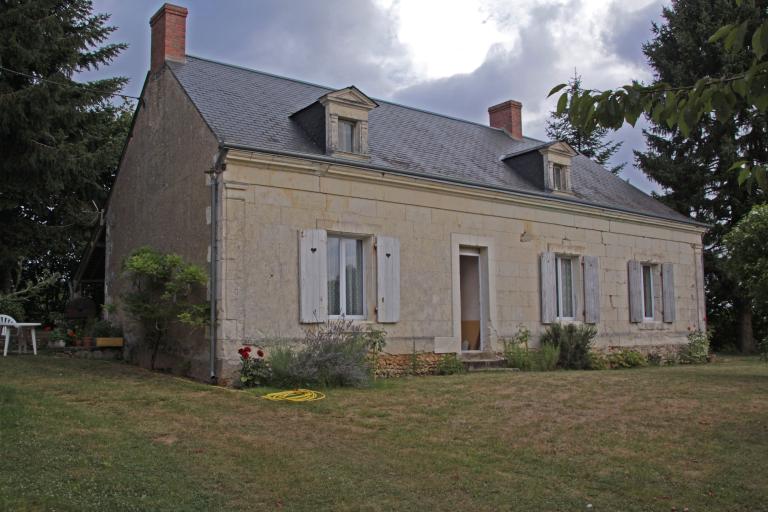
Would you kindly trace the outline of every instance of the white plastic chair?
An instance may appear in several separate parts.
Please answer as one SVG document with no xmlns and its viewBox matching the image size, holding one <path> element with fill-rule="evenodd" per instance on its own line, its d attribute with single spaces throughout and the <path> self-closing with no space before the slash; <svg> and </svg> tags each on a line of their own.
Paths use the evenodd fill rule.
<svg viewBox="0 0 768 512">
<path fill-rule="evenodd" d="M 19 352 L 21 352 L 21 336 L 20 336 L 22 327 L 31 327 L 32 331 L 32 337 L 33 354 L 37 355 L 36 339 L 35 332 L 35 327 L 41 325 L 38 323 L 18 323 L 11 317 L 7 315 L 0 315 L 0 335 L 4 335 L 5 338 L 3 356 L 6 357 L 7 355 L 10 339 L 10 331 L 12 327 L 16 328 L 19 339 Z"/>
</svg>

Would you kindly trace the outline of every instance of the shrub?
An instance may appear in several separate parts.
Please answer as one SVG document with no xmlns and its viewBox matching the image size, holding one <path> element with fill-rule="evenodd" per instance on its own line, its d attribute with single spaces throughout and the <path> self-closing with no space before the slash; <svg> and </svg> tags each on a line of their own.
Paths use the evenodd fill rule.
<svg viewBox="0 0 768 512">
<path fill-rule="evenodd" d="M 660 353 L 656 352 L 649 352 L 646 357 L 648 364 L 652 366 L 661 366 L 663 363 L 663 357 Z"/>
<path fill-rule="evenodd" d="M 516 368 L 524 371 L 532 370 L 532 360 L 531 353 L 527 346 L 522 345 L 511 342 L 505 342 L 504 349 L 504 357 L 506 361 L 506 365 L 510 368 Z"/>
<path fill-rule="evenodd" d="M 549 344 L 555 347 L 559 348 L 559 366 L 566 369 L 591 369 L 590 349 L 597 333 L 596 327 L 589 325 L 583 325 L 569 324 L 563 325 L 555 323 L 550 325 L 541 336 L 540 342 L 542 345 Z"/>
<path fill-rule="evenodd" d="M 0 314 L 8 315 L 18 322 L 24 321 L 24 308 L 22 299 L 10 294 L 6 295 L 0 293 Z"/>
<path fill-rule="evenodd" d="M 610 353 L 607 358 L 611 368 L 630 368 L 646 366 L 647 365 L 647 361 L 644 355 L 639 351 L 628 349 L 620 349 L 620 350 Z"/>
<path fill-rule="evenodd" d="M 378 331 L 363 328 L 347 320 L 333 320 L 305 330 L 305 337 L 301 348 L 294 349 L 287 345 L 278 346 L 271 350 L 268 361 L 271 368 L 273 384 L 281 386 L 308 386 L 317 385 L 322 387 L 343 386 L 361 386 L 369 383 L 371 374 L 368 354 Z"/>
<path fill-rule="evenodd" d="M 208 322 L 208 303 L 202 299 L 207 276 L 203 268 L 185 262 L 180 255 L 160 253 L 149 247 L 142 247 L 130 255 L 124 262 L 123 271 L 132 280 L 132 288 L 122 295 L 122 301 L 127 312 L 132 318 L 140 322 L 144 329 L 144 342 L 148 345 L 151 355 L 150 368 L 154 369 L 157 355 L 162 345 L 167 342 L 167 334 L 172 324 L 178 322 L 195 327 L 201 327 Z"/>
<path fill-rule="evenodd" d="M 595 370 L 606 370 L 610 368 L 609 360 L 603 353 L 591 351 L 589 355 L 590 357 L 590 369 Z"/>
<path fill-rule="evenodd" d="M 531 354 L 528 349 L 528 343 L 530 339 L 530 330 L 522 324 L 519 324 L 517 333 L 510 339 L 504 341 L 504 356 L 507 366 L 511 368 L 517 368 L 524 371 L 532 369 L 532 359 Z"/>
<path fill-rule="evenodd" d="M 444 354 L 439 360 L 436 367 L 436 373 L 439 375 L 449 375 L 465 373 L 467 368 L 464 365 L 459 359 L 456 354 Z"/>
<path fill-rule="evenodd" d="M 277 345 L 269 350 L 267 361 L 271 372 L 269 383 L 279 387 L 295 385 L 296 381 L 295 374 L 297 370 L 296 366 L 297 352 L 288 345 Z"/>
<path fill-rule="evenodd" d="M 710 338 L 709 333 L 699 330 L 694 330 L 689 333 L 687 337 L 688 341 L 687 345 L 681 348 L 679 354 L 681 362 L 692 364 L 704 363 L 708 361 L 710 342 Z"/>
<path fill-rule="evenodd" d="M 560 348 L 548 343 L 544 343 L 536 353 L 533 358 L 533 368 L 540 371 L 552 371 L 556 369 L 560 356 Z"/>
<path fill-rule="evenodd" d="M 369 351 L 371 362 L 371 370 L 374 380 L 376 377 L 376 373 L 378 369 L 378 363 L 380 354 L 382 353 L 386 345 L 386 332 L 382 330 L 376 329 L 372 326 L 368 326 L 366 333 L 367 337 Z"/>
<path fill-rule="evenodd" d="M 250 346 L 245 346 L 238 350 L 240 357 L 242 367 L 241 368 L 240 382 L 243 387 L 253 387 L 267 384 L 271 378 L 271 373 L 269 365 L 264 358 L 264 353 L 260 348 L 253 352 Z"/>
<path fill-rule="evenodd" d="M 97 320 L 90 329 L 90 335 L 94 337 L 122 337 L 123 333 L 121 328 L 112 324 L 107 320 Z"/>
</svg>

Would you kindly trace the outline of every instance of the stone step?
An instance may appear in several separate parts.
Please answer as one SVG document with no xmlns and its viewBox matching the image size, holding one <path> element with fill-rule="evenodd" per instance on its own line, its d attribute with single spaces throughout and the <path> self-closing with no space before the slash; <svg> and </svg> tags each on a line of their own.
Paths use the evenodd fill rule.
<svg viewBox="0 0 768 512">
<path fill-rule="evenodd" d="M 479 371 L 495 369 L 502 369 L 506 368 L 506 359 L 494 355 L 480 354 L 465 355 L 463 354 L 460 359 L 468 371 Z"/>
</svg>

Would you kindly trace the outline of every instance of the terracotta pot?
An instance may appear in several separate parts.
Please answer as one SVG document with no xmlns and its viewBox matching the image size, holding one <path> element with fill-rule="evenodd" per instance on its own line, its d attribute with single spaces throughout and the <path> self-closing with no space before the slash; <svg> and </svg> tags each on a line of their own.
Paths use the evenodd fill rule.
<svg viewBox="0 0 768 512">
<path fill-rule="evenodd" d="M 79 347 L 83 346 L 83 339 L 78 337 L 74 339 L 74 346 Z"/>
<path fill-rule="evenodd" d="M 89 336 L 86 336 L 82 337 L 82 346 L 85 347 L 92 347 L 93 345 L 93 338 Z"/>
</svg>

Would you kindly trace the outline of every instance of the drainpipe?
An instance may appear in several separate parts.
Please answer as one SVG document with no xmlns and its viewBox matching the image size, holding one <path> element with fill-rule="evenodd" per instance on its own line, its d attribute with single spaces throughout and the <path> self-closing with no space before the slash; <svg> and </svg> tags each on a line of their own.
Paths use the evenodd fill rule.
<svg viewBox="0 0 768 512">
<path fill-rule="evenodd" d="M 209 273 L 210 277 L 210 347 L 209 364 L 210 380 L 214 385 L 217 381 L 216 368 L 217 326 L 218 272 L 218 222 L 219 200 L 219 175 L 227 168 L 224 162 L 226 155 L 226 149 L 220 148 L 215 159 L 213 167 L 205 173 L 210 175 L 211 181 L 211 223 L 210 244 L 211 248 Z"/>
</svg>

